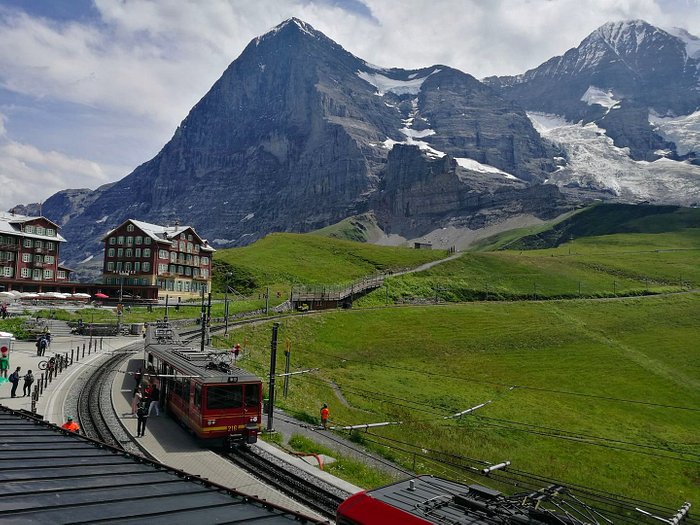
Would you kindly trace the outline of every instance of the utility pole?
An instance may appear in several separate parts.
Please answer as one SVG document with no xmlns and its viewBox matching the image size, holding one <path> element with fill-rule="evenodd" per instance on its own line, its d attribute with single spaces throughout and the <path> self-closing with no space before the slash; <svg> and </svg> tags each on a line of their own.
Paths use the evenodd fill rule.
<svg viewBox="0 0 700 525">
<path fill-rule="evenodd" d="M 206 313 L 204 292 L 204 288 L 202 288 L 201 297 L 201 311 L 200 315 L 201 335 L 201 340 L 200 349 L 203 353 L 205 348 L 206 326 Z M 167 295 L 166 300 L 167 302 Z"/>
<path fill-rule="evenodd" d="M 268 418 L 267 431 L 270 432 L 274 431 L 273 424 L 274 400 L 275 388 L 275 376 L 276 358 L 278 334 L 280 323 L 276 321 L 273 325 L 271 344 L 271 355 L 269 379 L 268 413 Z"/>
<path fill-rule="evenodd" d="M 211 344 L 210 328 L 211 312 L 211 308 L 212 294 L 210 291 L 208 294 L 208 301 L 206 319 L 206 340 L 207 344 Z"/>
</svg>

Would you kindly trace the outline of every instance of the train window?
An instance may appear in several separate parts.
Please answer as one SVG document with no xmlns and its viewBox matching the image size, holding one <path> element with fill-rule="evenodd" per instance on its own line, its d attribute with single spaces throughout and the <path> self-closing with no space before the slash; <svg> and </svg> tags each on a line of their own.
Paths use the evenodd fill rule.
<svg viewBox="0 0 700 525">
<path fill-rule="evenodd" d="M 245 390 L 245 403 L 246 407 L 258 407 L 260 404 L 260 390 L 258 385 L 246 385 Z"/>
<path fill-rule="evenodd" d="M 213 386 L 208 388 L 207 399 L 207 409 L 218 409 L 241 408 L 243 405 L 243 389 L 242 385 L 226 385 L 224 386 Z"/>
<path fill-rule="evenodd" d="M 201 385 L 199 384 L 195 384 L 194 399 L 194 404 L 197 409 L 201 410 Z"/>
<path fill-rule="evenodd" d="M 189 379 L 184 379 L 182 383 L 182 395 L 183 399 L 187 402 L 189 402 L 190 395 L 191 389 L 191 384 Z"/>
</svg>

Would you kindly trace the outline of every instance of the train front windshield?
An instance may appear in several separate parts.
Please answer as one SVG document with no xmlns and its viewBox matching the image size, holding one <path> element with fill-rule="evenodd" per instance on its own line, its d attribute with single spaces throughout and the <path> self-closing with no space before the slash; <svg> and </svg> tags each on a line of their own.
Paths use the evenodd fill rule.
<svg viewBox="0 0 700 525">
<path fill-rule="evenodd" d="M 253 408 L 259 406 L 260 400 L 259 385 L 252 385 L 243 386 L 245 385 L 230 385 L 212 386 L 208 388 L 207 399 L 207 408 L 213 410 L 243 408 Z"/>
</svg>

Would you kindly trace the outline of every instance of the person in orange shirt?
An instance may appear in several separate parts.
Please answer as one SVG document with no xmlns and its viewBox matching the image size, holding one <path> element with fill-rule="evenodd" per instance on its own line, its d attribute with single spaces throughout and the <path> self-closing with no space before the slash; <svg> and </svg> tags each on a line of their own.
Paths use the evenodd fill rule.
<svg viewBox="0 0 700 525">
<path fill-rule="evenodd" d="M 327 426 L 329 414 L 329 410 L 327 404 L 324 403 L 320 411 L 321 417 L 321 422 L 323 429 L 327 429 Z"/>
<path fill-rule="evenodd" d="M 79 433 L 80 429 L 79 425 L 75 422 L 73 420 L 72 416 L 68 416 L 67 419 L 66 423 L 65 423 L 60 427 L 63 429 L 68 430 L 72 432 Z"/>
</svg>

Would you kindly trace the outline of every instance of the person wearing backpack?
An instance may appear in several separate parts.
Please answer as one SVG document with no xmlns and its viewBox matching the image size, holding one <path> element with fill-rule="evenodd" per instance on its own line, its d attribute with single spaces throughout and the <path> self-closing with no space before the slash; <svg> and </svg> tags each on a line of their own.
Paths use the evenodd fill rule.
<svg viewBox="0 0 700 525">
<path fill-rule="evenodd" d="M 19 373 L 21 369 L 21 367 L 17 367 L 15 371 L 11 374 L 10 375 L 8 379 L 12 384 L 11 395 L 12 398 L 16 397 L 16 392 L 20 379 L 20 375 Z"/>
<path fill-rule="evenodd" d="M 31 387 L 35 379 L 31 370 L 30 369 L 24 377 L 23 390 L 23 396 L 27 396 L 31 394 Z"/>
<path fill-rule="evenodd" d="M 136 413 L 138 419 L 137 426 L 137 437 L 143 437 L 145 434 L 145 430 L 148 417 L 148 411 L 149 407 L 147 402 L 141 402 L 138 406 Z"/>
</svg>

